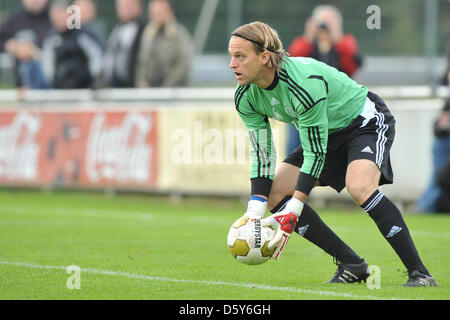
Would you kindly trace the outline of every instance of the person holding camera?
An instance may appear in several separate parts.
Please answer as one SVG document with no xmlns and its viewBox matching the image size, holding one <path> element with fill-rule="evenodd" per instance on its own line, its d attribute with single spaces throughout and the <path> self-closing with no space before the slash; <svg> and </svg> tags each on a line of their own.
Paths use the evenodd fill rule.
<svg viewBox="0 0 450 320">
<path fill-rule="evenodd" d="M 289 55 L 294 56 L 311 57 L 327 64 L 343 72 L 352 77 L 362 64 L 362 58 L 359 52 L 356 40 L 354 36 L 350 34 L 343 34 L 342 15 L 336 7 L 329 5 L 321 5 L 314 9 L 311 17 L 306 21 L 304 34 L 294 39 L 288 49 Z"/>
</svg>

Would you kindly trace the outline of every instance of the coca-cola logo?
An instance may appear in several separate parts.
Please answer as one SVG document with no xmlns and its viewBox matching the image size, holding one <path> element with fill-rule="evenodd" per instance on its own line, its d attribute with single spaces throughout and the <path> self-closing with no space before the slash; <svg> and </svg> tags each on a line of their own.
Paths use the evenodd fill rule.
<svg viewBox="0 0 450 320">
<path fill-rule="evenodd" d="M 38 174 L 39 147 L 35 140 L 37 134 L 41 126 L 41 118 L 37 115 L 33 115 L 26 111 L 20 111 L 13 119 L 10 125 L 0 126 L 0 177 L 12 180 L 32 180 L 36 178 Z"/>
<path fill-rule="evenodd" d="M 124 115 L 120 124 L 112 125 L 107 125 L 107 115 L 103 113 L 97 113 L 94 117 L 91 124 L 87 147 L 86 160 L 86 168 L 87 176 L 90 182 L 97 183 L 104 179 L 121 183 L 146 183 L 150 178 L 150 171 L 153 148 L 147 141 L 147 137 L 150 133 L 154 124 L 151 114 L 144 115 L 138 112 L 129 112 Z"/>
</svg>

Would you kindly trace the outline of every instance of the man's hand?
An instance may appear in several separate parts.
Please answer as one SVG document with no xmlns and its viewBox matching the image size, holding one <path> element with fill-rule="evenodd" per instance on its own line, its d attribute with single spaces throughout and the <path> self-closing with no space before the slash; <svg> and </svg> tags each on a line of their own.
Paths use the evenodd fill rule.
<svg viewBox="0 0 450 320">
<path fill-rule="evenodd" d="M 312 43 L 313 43 L 316 36 L 317 29 L 315 21 L 314 22 L 312 18 L 308 18 L 305 23 L 305 27 L 304 29 L 305 31 L 303 36 L 307 42 Z"/>
<path fill-rule="evenodd" d="M 256 217 L 260 219 L 262 219 L 264 216 L 267 209 L 267 199 L 262 197 L 263 196 L 251 196 L 248 205 L 246 213 L 243 215 L 246 217 Z"/>
<path fill-rule="evenodd" d="M 261 220 L 261 225 L 264 226 L 278 225 L 278 229 L 273 239 L 268 243 L 268 249 L 276 248 L 272 257 L 276 260 L 280 257 L 291 235 L 294 230 L 295 226 L 303 208 L 303 202 L 293 197 L 286 205 L 285 209 L 279 212 Z"/>
<path fill-rule="evenodd" d="M 251 196 L 249 201 L 248 204 L 247 210 L 242 217 L 238 218 L 233 224 L 233 226 L 237 227 L 243 223 L 242 221 L 247 221 L 249 217 L 250 219 L 253 218 L 261 219 L 263 218 L 267 209 L 267 200 L 265 197 L 259 196 Z M 246 220 L 242 219 L 247 218 Z"/>
<path fill-rule="evenodd" d="M 16 49 L 16 53 L 15 54 L 17 59 L 21 61 L 27 61 L 33 59 L 36 55 L 39 50 L 31 43 L 25 42 L 18 42 Z"/>
<path fill-rule="evenodd" d="M 31 43 L 24 41 L 22 41 L 11 39 L 5 43 L 5 51 L 15 56 L 18 60 L 23 61 L 27 61 L 33 59 L 33 58 L 39 51 L 39 49 Z"/>
</svg>

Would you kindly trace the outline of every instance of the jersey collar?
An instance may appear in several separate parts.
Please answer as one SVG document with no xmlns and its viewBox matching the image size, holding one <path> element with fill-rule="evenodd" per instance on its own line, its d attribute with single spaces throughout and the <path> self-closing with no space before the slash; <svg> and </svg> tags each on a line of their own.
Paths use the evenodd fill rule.
<svg viewBox="0 0 450 320">
<path fill-rule="evenodd" d="M 275 71 L 275 74 L 273 82 L 267 87 L 266 86 L 265 90 L 273 90 L 277 85 L 279 81 L 279 76 L 278 71 Z"/>
</svg>

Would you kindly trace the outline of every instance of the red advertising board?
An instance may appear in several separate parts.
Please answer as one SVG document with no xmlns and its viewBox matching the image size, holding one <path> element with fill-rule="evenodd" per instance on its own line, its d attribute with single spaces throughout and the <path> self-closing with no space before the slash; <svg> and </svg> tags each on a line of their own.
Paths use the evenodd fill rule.
<svg viewBox="0 0 450 320">
<path fill-rule="evenodd" d="M 9 111 L 0 111 L 0 185 L 28 185 L 89 186 L 136 187 L 140 188 L 153 187 L 157 177 L 157 112 L 142 110 L 118 111 L 85 111 L 11 110 Z"/>
</svg>

